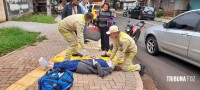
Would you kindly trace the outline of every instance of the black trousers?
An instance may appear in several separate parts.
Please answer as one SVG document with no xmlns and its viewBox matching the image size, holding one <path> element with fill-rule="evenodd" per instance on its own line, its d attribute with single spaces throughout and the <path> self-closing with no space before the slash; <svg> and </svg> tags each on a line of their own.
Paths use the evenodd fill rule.
<svg viewBox="0 0 200 90">
<path fill-rule="evenodd" d="M 103 50 L 108 51 L 109 49 L 109 35 L 108 35 L 105 33 L 109 30 L 108 29 L 107 27 L 99 27 L 101 35 L 101 50 Z"/>
<path fill-rule="evenodd" d="M 86 35 L 85 32 L 86 34 L 86 30 L 89 25 L 87 22 L 84 27 L 83 33 L 84 39 L 85 42 L 86 38 L 85 39 Z"/>
</svg>

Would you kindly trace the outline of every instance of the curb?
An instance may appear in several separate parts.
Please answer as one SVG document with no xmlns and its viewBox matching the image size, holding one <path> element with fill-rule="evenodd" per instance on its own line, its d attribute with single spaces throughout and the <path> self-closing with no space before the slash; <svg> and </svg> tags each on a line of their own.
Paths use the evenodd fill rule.
<svg viewBox="0 0 200 90">
<path fill-rule="evenodd" d="M 30 46 L 36 46 L 41 42 L 37 41 L 35 43 L 28 45 L 23 46 L 15 50 L 4 55 L 0 57 L 0 59 L 6 57 L 15 53 L 18 51 Z M 43 33 L 39 32 L 40 33 L 37 38 L 41 36 L 42 34 Z M 47 39 L 49 38 L 45 39 L 45 40 L 49 40 Z M 44 41 L 43 39 L 42 41 Z M 46 36 L 46 35 L 45 34 L 45 36 Z"/>
<path fill-rule="evenodd" d="M 158 22 L 167 23 L 165 21 L 159 20 L 154 20 Z"/>
<path fill-rule="evenodd" d="M 30 46 L 36 46 L 41 42 L 36 42 L 30 45 L 26 45 L 19 48 L 13 51 L 6 54 L 1 57 L 0 58 L 0 59 L 6 57 L 15 53 L 18 51 Z M 43 39 L 43 41 L 44 41 L 44 40 Z"/>
<path fill-rule="evenodd" d="M 1 57 L 0 58 L 0 59 L 6 57 L 15 53 L 18 51 L 23 49 L 29 46 L 30 45 L 26 45 L 24 46 L 23 46 L 11 52 L 6 54 Z"/>
<path fill-rule="evenodd" d="M 136 90 L 144 90 L 143 82 L 141 77 L 139 73 L 139 71 L 135 71 L 137 72 L 134 72 L 134 74 L 136 82 Z M 138 61 L 140 60 L 136 57 L 138 56 L 135 56 L 135 59 L 133 59 Z"/>
<path fill-rule="evenodd" d="M 135 79 L 136 83 L 136 90 L 143 90 L 143 82 L 140 75 L 138 71 L 136 72 L 134 72 Z"/>
<path fill-rule="evenodd" d="M 167 18 L 166 20 L 164 19 L 155 18 L 155 21 L 160 22 L 166 23 L 170 21 L 170 19 L 168 20 Z"/>
</svg>

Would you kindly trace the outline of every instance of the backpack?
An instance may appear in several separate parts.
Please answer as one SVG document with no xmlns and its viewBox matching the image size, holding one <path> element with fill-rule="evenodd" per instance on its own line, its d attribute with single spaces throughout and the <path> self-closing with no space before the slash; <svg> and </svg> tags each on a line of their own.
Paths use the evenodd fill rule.
<svg viewBox="0 0 200 90">
<path fill-rule="evenodd" d="M 41 77 L 38 81 L 38 90 L 69 90 L 73 85 L 73 81 L 74 81 L 73 77 L 73 73 L 72 72 L 68 70 L 54 69 L 55 70 L 50 69 L 50 70 L 46 72 L 46 74 Z"/>
<path fill-rule="evenodd" d="M 116 18 L 112 16 L 110 16 L 107 21 L 107 24 L 108 28 L 111 26 L 116 24 Z"/>
</svg>

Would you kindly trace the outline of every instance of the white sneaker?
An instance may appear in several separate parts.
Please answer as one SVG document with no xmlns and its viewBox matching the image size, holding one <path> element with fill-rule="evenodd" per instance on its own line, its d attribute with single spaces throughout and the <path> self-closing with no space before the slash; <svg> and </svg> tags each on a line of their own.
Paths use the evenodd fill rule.
<svg viewBox="0 0 200 90">
<path fill-rule="evenodd" d="M 91 60 L 93 61 L 93 65 L 95 65 L 95 61 L 96 62 L 94 58 Z"/>
<path fill-rule="evenodd" d="M 41 57 L 40 56 L 39 63 L 42 67 L 44 69 L 46 69 L 49 64 L 47 60 L 45 58 Z"/>
</svg>

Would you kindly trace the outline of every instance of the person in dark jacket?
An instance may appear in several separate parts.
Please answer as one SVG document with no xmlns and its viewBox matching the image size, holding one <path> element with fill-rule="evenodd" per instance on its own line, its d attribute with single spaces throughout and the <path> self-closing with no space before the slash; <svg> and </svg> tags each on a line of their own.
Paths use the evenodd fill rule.
<svg viewBox="0 0 200 90">
<path fill-rule="evenodd" d="M 82 14 L 83 13 L 81 7 L 79 5 L 79 0 L 72 0 L 72 2 L 68 3 L 65 4 L 62 14 L 62 19 L 63 19 L 68 16 L 70 15 L 77 14 Z"/>
<path fill-rule="evenodd" d="M 70 71 L 79 73 L 84 74 L 97 74 L 101 77 L 107 76 L 108 75 L 112 73 L 114 68 L 114 65 L 112 61 L 110 61 L 106 62 L 105 60 L 101 59 L 85 60 L 71 60 L 73 61 L 67 60 L 63 62 L 57 62 L 55 63 L 49 62 L 45 59 L 42 56 L 39 60 L 39 64 L 41 65 L 43 69 L 46 69 L 48 67 L 55 69 L 59 68 L 60 69 L 65 69 L 70 70 Z"/>
</svg>

